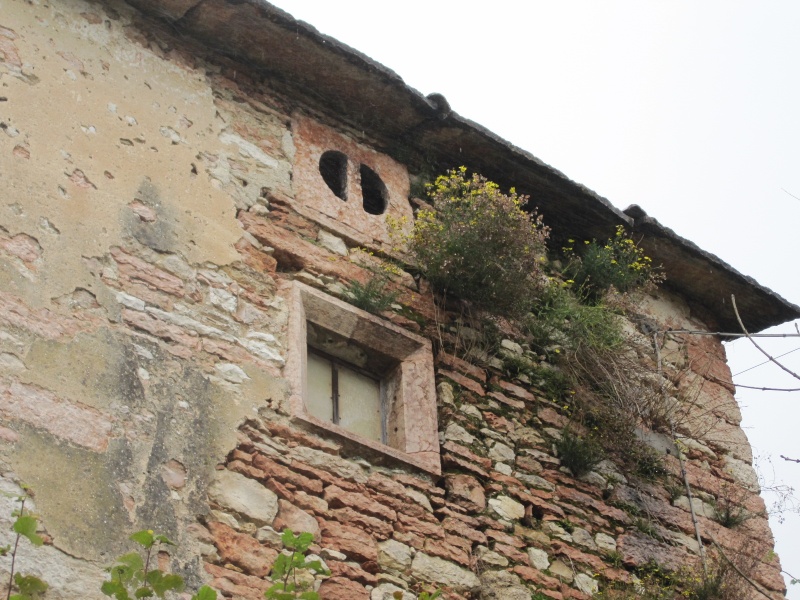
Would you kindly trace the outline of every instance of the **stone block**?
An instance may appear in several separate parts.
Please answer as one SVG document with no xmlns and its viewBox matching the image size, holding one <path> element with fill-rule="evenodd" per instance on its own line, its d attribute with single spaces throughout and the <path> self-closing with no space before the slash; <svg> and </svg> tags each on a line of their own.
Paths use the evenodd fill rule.
<svg viewBox="0 0 800 600">
<path fill-rule="evenodd" d="M 412 562 L 411 573 L 414 577 L 427 581 L 431 581 L 437 584 L 449 587 L 459 592 L 468 592 L 477 590 L 481 584 L 477 576 L 472 572 L 446 560 L 428 555 L 422 552 L 417 552 Z"/>
<path fill-rule="evenodd" d="M 209 488 L 209 498 L 213 501 L 226 509 L 236 512 L 258 525 L 271 525 L 278 511 L 278 499 L 276 494 L 257 481 L 248 478 L 238 473 L 223 470 L 215 472 L 215 479 Z"/>
</svg>

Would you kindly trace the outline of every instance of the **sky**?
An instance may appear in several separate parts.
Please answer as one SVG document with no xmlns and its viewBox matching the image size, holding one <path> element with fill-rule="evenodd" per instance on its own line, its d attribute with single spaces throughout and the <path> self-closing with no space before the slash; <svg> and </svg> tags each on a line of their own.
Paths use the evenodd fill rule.
<svg viewBox="0 0 800 600">
<path fill-rule="evenodd" d="M 443 93 L 455 112 L 486 127 L 601 195 L 620 209 L 638 203 L 650 216 L 796 304 L 800 304 L 800 279 L 797 266 L 800 229 L 800 3 L 795 0 L 702 0 L 536 0 L 368 2 L 364 0 L 276 0 L 273 4 L 394 70 L 411 86 L 424 94 Z M 765 392 L 738 388 L 737 396 L 744 414 L 743 426 L 757 455 L 765 485 L 800 486 L 800 465 L 780 459 L 780 454 L 800 459 L 800 392 Z M 735 383 L 759 387 L 800 388 L 800 383 L 772 364 L 750 368 L 766 360 L 746 339 L 726 346 Z M 784 512 L 784 522 L 771 519 L 784 569 L 800 577 L 800 515 Z M 762 347 L 774 356 L 800 348 L 800 338 L 760 339 Z M 791 371 L 800 372 L 799 350 L 780 359 Z M 788 599 L 800 600 L 800 585 L 789 586 Z M 770 331 L 797 333 L 792 323 Z M 768 505 L 775 498 L 765 493 Z"/>
</svg>

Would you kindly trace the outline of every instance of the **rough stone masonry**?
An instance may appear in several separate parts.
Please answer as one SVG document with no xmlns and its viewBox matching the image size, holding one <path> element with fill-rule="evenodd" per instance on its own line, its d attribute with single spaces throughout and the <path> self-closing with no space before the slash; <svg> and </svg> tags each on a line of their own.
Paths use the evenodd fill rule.
<svg viewBox="0 0 800 600">
<path fill-rule="evenodd" d="M 491 178 L 531 189 L 556 235 L 607 233 L 616 223 L 641 224 L 646 249 L 666 264 L 673 286 L 639 299 L 638 310 L 662 329 L 715 330 L 725 322 L 710 295 L 716 290 L 734 291 L 763 327 L 799 316 L 797 309 L 641 214 L 623 214 L 538 161 L 452 115 L 440 120 L 435 104 L 404 87 L 397 76 L 260 1 L 0 0 L 0 482 L 0 546 L 10 542 L 15 497 L 28 485 L 48 543 L 42 548 L 22 547 L 18 562 L 50 583 L 47 599 L 99 599 L 106 566 L 131 547 L 127 535 L 140 528 L 156 529 L 178 542 L 169 567 L 185 576 L 191 590 L 209 582 L 225 598 L 262 599 L 283 527 L 315 534 L 314 550 L 332 572 L 318 587 L 325 600 L 414 599 L 418 590 L 442 588 L 447 598 L 589 598 L 606 582 L 631 582 L 635 568 L 654 561 L 671 569 L 696 563 L 700 541 L 728 550 L 758 549 L 751 597 L 783 598 L 785 590 L 731 382 L 720 338 L 674 334 L 661 351 L 665 386 L 691 390 L 697 408 L 683 434 L 686 474 L 695 497 L 655 484 L 637 485 L 608 461 L 580 480 L 561 467 L 553 449 L 566 418 L 538 386 L 439 350 L 434 358 L 423 323 L 437 318 L 430 290 L 405 271 L 392 275 L 401 310 L 374 317 L 346 307 L 345 285 L 366 281 L 394 255 L 385 217 L 412 219 L 411 184 L 423 160 L 421 143 L 444 165 L 457 145 Z M 422 355 L 397 354 L 400 407 L 390 423 L 407 427 L 393 447 L 307 417 L 303 407 L 305 324 L 297 311 L 361 335 L 372 349 L 388 334 Z M 716 522 L 710 502 L 734 488 L 751 518 L 734 530 Z M 681 470 L 670 440 L 643 431 L 674 478 Z M 629 322 L 630 351 L 652 357 L 651 338 Z M 710 273 L 701 290 L 674 265 Z M 655 536 L 637 529 L 637 514 L 652 520 Z M 320 174 L 321 155 L 330 150 L 330 172 Z M 502 174 L 517 171 L 521 181 L 507 182 Z M 430 426 L 434 437 L 413 436 Z M 676 385 L 667 374 L 685 373 Z"/>
</svg>

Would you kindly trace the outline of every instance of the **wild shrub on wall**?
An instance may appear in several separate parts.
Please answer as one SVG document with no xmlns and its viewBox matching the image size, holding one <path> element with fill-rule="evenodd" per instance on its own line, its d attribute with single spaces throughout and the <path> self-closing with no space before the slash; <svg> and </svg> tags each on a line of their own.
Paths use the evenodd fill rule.
<svg viewBox="0 0 800 600">
<path fill-rule="evenodd" d="M 622 226 L 617 226 L 615 236 L 605 242 L 585 241 L 582 248 L 577 249 L 572 246 L 563 249 L 569 261 L 564 273 L 572 284 L 577 295 L 590 301 L 599 301 L 604 293 L 612 287 L 620 293 L 658 283 L 664 279 L 659 268 L 654 268 L 651 258 L 645 255 L 644 250 L 638 246 Z"/>
<path fill-rule="evenodd" d="M 408 248 L 428 280 L 438 293 L 456 296 L 470 302 L 477 308 L 506 316 L 519 316 L 526 311 L 541 282 L 542 264 L 548 232 L 540 215 L 522 210 L 529 198 L 519 195 L 512 189 L 509 194 L 502 194 L 498 185 L 477 174 L 468 175 L 464 166 L 439 176 L 429 188 L 428 193 L 434 208 L 419 210 Z"/>
</svg>

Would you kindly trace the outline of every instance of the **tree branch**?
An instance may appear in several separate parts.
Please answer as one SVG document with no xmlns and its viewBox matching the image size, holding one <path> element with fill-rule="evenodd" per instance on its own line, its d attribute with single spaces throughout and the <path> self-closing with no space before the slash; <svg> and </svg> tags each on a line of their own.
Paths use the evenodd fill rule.
<svg viewBox="0 0 800 600">
<path fill-rule="evenodd" d="M 731 295 L 732 304 L 735 315 L 740 326 L 745 335 L 758 350 L 768 359 L 794 378 L 800 381 L 800 376 L 784 366 L 774 358 L 767 352 L 753 339 L 752 335 L 748 332 L 743 323 L 736 305 L 735 296 Z"/>
</svg>

